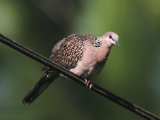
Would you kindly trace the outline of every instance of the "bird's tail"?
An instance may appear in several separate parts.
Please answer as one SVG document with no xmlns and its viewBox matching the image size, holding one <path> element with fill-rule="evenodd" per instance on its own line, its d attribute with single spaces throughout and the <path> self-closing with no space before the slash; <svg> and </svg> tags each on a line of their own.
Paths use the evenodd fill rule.
<svg viewBox="0 0 160 120">
<path fill-rule="evenodd" d="M 23 101 L 24 104 L 28 104 L 26 103 L 30 104 L 45 90 L 59 75 L 60 74 L 56 71 L 50 71 L 46 70 L 45 69 L 44 74 L 41 78 L 29 92 L 24 98 Z"/>
</svg>

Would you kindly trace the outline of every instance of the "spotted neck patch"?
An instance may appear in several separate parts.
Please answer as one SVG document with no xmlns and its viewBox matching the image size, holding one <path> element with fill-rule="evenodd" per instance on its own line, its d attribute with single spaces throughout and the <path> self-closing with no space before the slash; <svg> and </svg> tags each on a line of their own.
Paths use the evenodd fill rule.
<svg viewBox="0 0 160 120">
<path fill-rule="evenodd" d="M 94 47 L 101 47 L 102 43 L 101 39 L 100 38 L 96 38 L 96 39 L 94 43 Z"/>
</svg>

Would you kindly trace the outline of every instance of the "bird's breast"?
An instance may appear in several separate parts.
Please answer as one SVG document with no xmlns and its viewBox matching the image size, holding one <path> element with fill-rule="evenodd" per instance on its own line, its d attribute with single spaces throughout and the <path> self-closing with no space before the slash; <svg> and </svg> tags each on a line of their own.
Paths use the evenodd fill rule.
<svg viewBox="0 0 160 120">
<path fill-rule="evenodd" d="M 100 63 L 104 61 L 106 61 L 107 57 L 108 57 L 110 52 L 110 48 L 105 47 L 105 48 L 98 47 L 100 48 L 96 48 L 95 50 L 97 62 L 101 62 Z"/>
<path fill-rule="evenodd" d="M 81 60 L 79 61 L 78 62 L 76 67 L 70 70 L 72 72 L 79 76 L 80 76 L 84 78 L 93 77 L 91 76 L 95 75 L 101 71 L 104 65 L 109 54 L 109 48 L 108 50 L 106 46 L 105 49 L 103 45 L 103 47 L 95 47 L 90 44 L 91 43 L 86 43 L 83 50 L 83 56 Z"/>
</svg>

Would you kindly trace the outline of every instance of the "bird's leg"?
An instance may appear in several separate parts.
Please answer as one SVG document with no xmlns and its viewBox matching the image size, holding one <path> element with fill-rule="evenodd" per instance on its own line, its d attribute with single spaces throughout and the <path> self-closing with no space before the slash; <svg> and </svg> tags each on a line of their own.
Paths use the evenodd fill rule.
<svg viewBox="0 0 160 120">
<path fill-rule="evenodd" d="M 84 82 L 87 88 L 91 89 L 93 85 L 91 82 L 91 80 L 84 79 L 86 80 Z"/>
</svg>

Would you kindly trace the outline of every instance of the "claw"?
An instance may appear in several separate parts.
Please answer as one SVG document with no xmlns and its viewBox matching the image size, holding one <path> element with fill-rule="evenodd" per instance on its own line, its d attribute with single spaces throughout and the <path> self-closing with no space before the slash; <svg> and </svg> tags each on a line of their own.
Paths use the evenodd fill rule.
<svg viewBox="0 0 160 120">
<path fill-rule="evenodd" d="M 93 85 L 91 82 L 91 80 L 84 79 L 86 80 L 84 82 L 87 88 L 91 89 Z"/>
</svg>

